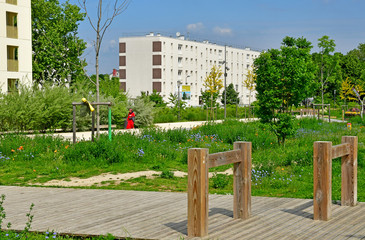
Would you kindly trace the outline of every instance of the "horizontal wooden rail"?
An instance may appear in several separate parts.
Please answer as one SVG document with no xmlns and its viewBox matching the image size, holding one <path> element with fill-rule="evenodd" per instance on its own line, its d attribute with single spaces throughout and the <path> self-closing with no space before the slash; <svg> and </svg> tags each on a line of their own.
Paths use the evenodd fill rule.
<svg viewBox="0 0 365 240">
<path fill-rule="evenodd" d="M 357 136 L 342 136 L 342 144 L 337 145 L 332 147 L 332 142 L 324 141 L 314 142 L 313 151 L 313 173 L 314 181 L 313 206 L 314 220 L 329 220 L 331 216 L 332 192 L 332 159 L 335 158 L 341 157 L 341 205 L 348 206 L 354 206 L 357 202 L 357 156 L 358 140 Z"/>
<path fill-rule="evenodd" d="M 234 175 L 233 186 L 234 195 L 233 198 L 233 217 L 236 219 L 246 219 L 250 217 L 251 213 L 251 152 L 252 146 L 251 142 L 234 142 L 234 150 L 231 151 L 209 154 L 209 149 L 197 148 L 192 148 L 188 150 L 188 216 L 187 227 L 189 237 L 205 237 L 208 233 L 208 215 L 209 209 L 208 205 L 209 187 L 208 171 L 210 167 L 220 166 L 226 164 L 234 163 L 233 174 Z"/>
<path fill-rule="evenodd" d="M 230 151 L 222 152 L 211 154 L 209 154 L 208 163 L 208 168 L 216 167 L 224 165 L 229 164 L 240 162 L 241 162 L 241 150 L 237 149 L 239 150 L 234 150 Z"/>
<path fill-rule="evenodd" d="M 331 157 L 332 159 L 345 156 L 346 155 L 350 154 L 350 144 L 348 143 L 344 143 L 342 144 L 337 145 L 333 146 L 332 147 L 332 157 Z"/>
</svg>

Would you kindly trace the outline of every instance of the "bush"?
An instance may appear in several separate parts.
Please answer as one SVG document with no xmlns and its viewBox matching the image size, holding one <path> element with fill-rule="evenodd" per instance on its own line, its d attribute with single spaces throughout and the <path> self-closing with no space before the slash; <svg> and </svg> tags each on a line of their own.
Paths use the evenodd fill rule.
<svg viewBox="0 0 365 240">
<path fill-rule="evenodd" d="M 161 173 L 160 177 L 166 179 L 173 179 L 174 177 L 174 172 L 166 170 L 165 170 Z"/>
<path fill-rule="evenodd" d="M 229 176 L 225 174 L 217 174 L 215 173 L 212 178 L 213 184 L 212 183 L 213 188 L 218 189 L 223 189 L 228 185 L 229 181 Z"/>
</svg>

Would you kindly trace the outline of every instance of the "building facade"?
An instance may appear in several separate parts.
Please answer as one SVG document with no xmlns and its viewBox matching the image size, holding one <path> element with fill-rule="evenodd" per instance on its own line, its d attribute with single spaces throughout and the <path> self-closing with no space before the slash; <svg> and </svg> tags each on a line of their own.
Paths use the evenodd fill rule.
<svg viewBox="0 0 365 240">
<path fill-rule="evenodd" d="M 131 37 L 124 37 L 119 39 L 119 68 L 120 88 L 128 93 L 132 98 L 141 95 L 141 91 L 151 93 L 155 90 L 160 93 L 166 103 L 170 95 L 188 91 L 189 96 L 188 105 L 197 106 L 201 103 L 200 99 L 201 91 L 205 91 L 204 81 L 209 74 L 214 65 L 221 68 L 224 72 L 224 66 L 223 62 L 226 58 L 227 75 L 226 80 L 227 87 L 231 82 L 239 94 L 240 104 L 246 104 L 255 100 L 255 93 L 251 91 L 251 99 L 249 90 L 244 85 L 244 80 L 248 70 L 252 68 L 253 60 L 260 55 L 260 51 L 254 51 L 248 48 L 242 49 L 214 44 L 207 41 L 200 42 L 196 41 L 188 40 L 178 34 L 176 38 L 163 36 L 151 33 L 145 36 Z"/>
<path fill-rule="evenodd" d="M 0 70 L 0 91 L 4 93 L 9 92 L 16 87 L 18 83 L 29 84 L 32 80 L 32 43 L 31 20 L 31 0 L 0 0 Z"/>
</svg>

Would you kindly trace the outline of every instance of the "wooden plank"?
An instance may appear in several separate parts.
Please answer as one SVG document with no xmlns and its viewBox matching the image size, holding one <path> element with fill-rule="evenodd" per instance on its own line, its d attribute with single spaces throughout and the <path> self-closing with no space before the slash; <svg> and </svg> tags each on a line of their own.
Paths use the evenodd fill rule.
<svg viewBox="0 0 365 240">
<path fill-rule="evenodd" d="M 340 157 L 342 157 L 349 154 L 350 152 L 350 144 L 346 143 L 341 143 L 343 144 L 336 145 L 332 147 L 332 159 Z"/>
<path fill-rule="evenodd" d="M 208 167 L 209 168 L 215 167 L 223 165 L 235 163 L 241 161 L 240 158 L 241 151 L 239 150 L 232 150 L 230 151 L 222 152 L 211 154 L 209 154 Z"/>
<path fill-rule="evenodd" d="M 358 138 L 357 136 L 342 136 L 342 143 L 346 143 L 350 145 L 350 151 L 348 155 L 342 157 L 341 162 L 341 205 L 346 206 L 355 206 L 357 202 L 357 166 Z"/>
<path fill-rule="evenodd" d="M 239 155 L 241 160 L 240 162 L 234 163 L 234 182 L 233 186 L 234 192 L 233 215 L 235 219 L 248 219 L 251 214 L 251 156 L 252 142 L 234 142 L 234 149 L 240 151 Z"/>
<path fill-rule="evenodd" d="M 207 163 L 209 151 L 208 149 L 193 148 L 188 150 L 188 224 L 188 236 L 193 237 L 197 236 L 202 237 L 208 235 L 208 197 L 209 189 L 208 168 Z"/>
<path fill-rule="evenodd" d="M 324 141 L 314 142 L 313 155 L 313 163 L 314 191 L 313 196 L 314 216 L 314 220 L 323 220 L 328 221 L 331 215 L 332 187 L 332 142 Z"/>
</svg>

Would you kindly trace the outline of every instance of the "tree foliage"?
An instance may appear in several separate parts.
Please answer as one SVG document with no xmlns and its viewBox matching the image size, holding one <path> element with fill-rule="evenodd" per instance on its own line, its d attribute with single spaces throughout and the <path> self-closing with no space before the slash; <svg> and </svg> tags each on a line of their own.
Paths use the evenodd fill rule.
<svg viewBox="0 0 365 240">
<path fill-rule="evenodd" d="M 353 87 L 359 93 L 361 100 L 365 94 L 365 92 L 362 86 L 353 84 L 350 80 L 348 76 L 342 83 L 341 86 L 340 96 L 341 100 L 350 101 L 355 101 L 355 102 L 359 100 L 354 91 L 353 92 Z"/>
<path fill-rule="evenodd" d="M 31 0 L 32 16 L 32 38 L 33 60 L 33 78 L 36 83 L 50 82 L 59 84 L 66 83 L 67 75 L 71 74 L 71 79 L 75 80 L 83 76 L 83 67 L 87 64 L 80 58 L 86 47 L 86 43 L 78 37 L 78 23 L 83 20 L 85 16 L 80 10 L 78 6 L 71 4 L 67 1 L 61 5 L 58 0 Z"/>
<path fill-rule="evenodd" d="M 332 38 L 331 40 L 328 36 L 324 36 L 319 39 L 318 46 L 320 50 L 319 53 L 313 53 L 313 59 L 317 66 L 317 88 L 321 96 L 321 103 L 324 104 L 324 95 L 326 91 L 332 92 L 334 90 L 339 88 L 342 80 L 341 78 L 340 57 L 340 53 L 334 53 L 336 44 Z"/>
<path fill-rule="evenodd" d="M 286 137 L 292 135 L 295 131 L 292 118 L 290 113 L 292 106 L 297 106 L 300 102 L 311 94 L 311 87 L 314 77 L 314 66 L 310 55 L 311 43 L 304 38 L 299 38 L 285 37 L 283 41 L 280 49 L 271 49 L 263 53 L 254 61 L 255 72 L 257 76 L 256 83 L 257 99 L 259 108 L 258 115 L 262 123 L 268 123 L 278 139 L 278 144 L 284 144 Z"/>
<path fill-rule="evenodd" d="M 232 83 L 230 84 L 229 84 L 227 88 L 226 99 L 226 104 L 228 105 L 232 105 L 239 104 L 239 97 L 238 99 L 239 93 L 234 89 L 234 85 Z M 224 103 L 224 98 L 222 97 L 221 102 L 223 105 Z M 222 95 L 223 97 L 224 95 L 226 90 L 225 89 L 222 93 Z"/>
<path fill-rule="evenodd" d="M 209 106 L 211 110 L 210 113 L 210 117 L 214 119 L 214 111 L 213 107 L 216 106 L 216 101 L 219 95 L 220 91 L 223 87 L 223 82 L 222 77 L 223 73 L 221 69 L 216 67 L 217 66 L 213 66 L 210 73 L 205 79 L 203 85 L 206 89 L 205 91 L 210 94 L 209 95 L 209 99 L 210 103 Z"/>
<path fill-rule="evenodd" d="M 251 97 L 252 93 L 255 89 L 255 84 L 257 76 L 256 75 L 253 70 L 248 70 L 248 74 L 247 72 L 246 77 L 243 82 L 244 86 L 249 90 L 249 105 L 251 105 Z"/>
</svg>

